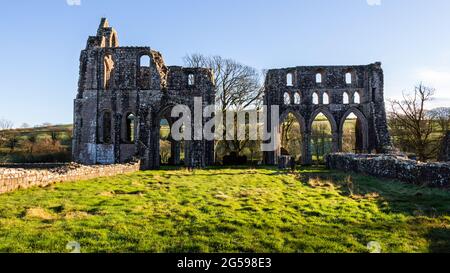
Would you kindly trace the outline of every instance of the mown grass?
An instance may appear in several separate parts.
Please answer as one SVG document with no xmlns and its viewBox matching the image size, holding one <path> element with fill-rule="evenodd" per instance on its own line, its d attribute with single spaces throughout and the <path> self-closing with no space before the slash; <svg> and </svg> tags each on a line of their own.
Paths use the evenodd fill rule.
<svg viewBox="0 0 450 273">
<path fill-rule="evenodd" d="M 440 190 L 421 188 L 392 181 L 381 181 L 374 178 L 310 168 L 291 174 L 273 169 L 237 169 L 214 169 L 191 172 L 179 170 L 148 171 L 108 178 L 53 185 L 49 187 L 24 190 L 0 196 L 0 252 L 67 252 L 66 244 L 72 240 L 80 243 L 82 252 L 323 252 L 367 252 L 367 244 L 374 240 L 381 244 L 383 252 L 450 252 L 450 193 Z"/>
</svg>

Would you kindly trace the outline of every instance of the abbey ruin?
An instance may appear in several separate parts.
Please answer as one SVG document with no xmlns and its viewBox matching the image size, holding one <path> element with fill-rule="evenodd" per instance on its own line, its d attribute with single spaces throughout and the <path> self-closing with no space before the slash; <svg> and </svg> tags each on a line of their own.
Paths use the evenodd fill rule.
<svg viewBox="0 0 450 273">
<path fill-rule="evenodd" d="M 312 160 L 311 151 L 311 138 L 313 122 L 319 114 L 323 114 L 328 120 L 331 126 L 332 136 L 332 153 L 342 152 L 343 129 L 345 120 L 349 115 L 353 114 L 357 117 L 356 148 L 355 153 L 387 153 L 392 151 L 392 145 L 388 129 L 384 100 L 384 86 L 383 71 L 380 62 L 364 66 L 308 66 L 269 70 L 266 77 L 264 104 L 268 106 L 279 105 L 280 109 L 280 125 L 290 113 L 295 116 L 300 125 L 302 139 L 302 164 L 311 164 Z M 274 151 L 266 153 L 266 164 L 275 164 L 281 153 L 281 146 Z"/>
<path fill-rule="evenodd" d="M 75 161 L 84 164 L 108 164 L 128 162 L 134 159 L 140 159 L 143 169 L 155 169 L 160 167 L 160 134 L 161 120 L 166 119 L 170 125 L 175 121 L 170 115 L 173 106 L 180 104 L 193 108 L 195 97 L 201 97 L 204 107 L 215 103 L 215 88 L 212 70 L 205 68 L 186 68 L 175 66 L 166 66 L 160 53 L 148 47 L 119 47 L 117 31 L 110 27 L 106 18 L 102 20 L 96 36 L 89 37 L 86 48 L 81 53 L 79 87 L 75 101 L 73 155 Z M 343 123 L 352 112 L 357 118 L 357 152 L 364 153 L 372 152 L 383 153 L 391 151 L 391 143 L 386 120 L 383 89 L 383 73 L 380 62 L 364 66 L 335 66 L 303 67 L 269 70 L 266 78 L 264 104 L 268 106 L 280 105 L 280 124 L 290 112 L 298 119 L 302 133 L 302 163 L 310 164 L 312 160 L 310 144 L 312 123 L 317 115 L 323 113 L 331 123 L 333 139 L 333 152 L 342 151 Z M 203 167 L 214 164 L 214 141 L 199 140 L 187 141 L 182 145 L 178 141 L 171 140 L 171 164 L 176 165 L 180 164 L 181 146 L 185 156 L 184 164 L 189 167 Z M 265 164 L 276 164 L 280 154 L 281 144 L 274 151 L 265 153 Z M 144 65 L 145 58 L 149 60 L 148 65 Z M 210 121 L 204 118 L 203 125 Z M 270 129 L 270 117 L 267 121 Z"/>
<path fill-rule="evenodd" d="M 79 88 L 74 107 L 73 159 L 77 162 L 90 165 L 95 164 L 108 164 L 128 162 L 136 158 L 141 161 L 142 169 L 157 169 L 160 165 L 160 126 L 162 119 L 166 119 L 170 125 L 173 121 L 171 114 L 172 107 L 179 104 L 194 107 L 194 97 L 201 97 L 205 105 L 214 104 L 215 98 L 213 74 L 211 70 L 200 68 L 186 68 L 175 66 L 166 66 L 161 54 L 148 47 L 120 47 L 117 32 L 110 27 L 106 19 L 102 19 L 96 36 L 89 37 L 86 48 L 81 52 L 80 63 Z M 204 167 L 214 162 L 214 143 L 210 141 L 196 140 L 184 142 L 185 165 L 192 167 Z M 171 161 L 174 165 L 179 164 L 181 146 L 179 142 L 171 141 L 172 156 Z"/>
</svg>

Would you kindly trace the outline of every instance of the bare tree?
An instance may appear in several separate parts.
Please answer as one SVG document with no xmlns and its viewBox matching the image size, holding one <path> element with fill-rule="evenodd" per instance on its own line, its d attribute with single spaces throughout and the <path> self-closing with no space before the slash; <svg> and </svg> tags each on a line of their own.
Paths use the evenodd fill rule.
<svg viewBox="0 0 450 273">
<path fill-rule="evenodd" d="M 23 123 L 20 127 L 20 128 L 27 129 L 31 127 L 28 123 Z"/>
<path fill-rule="evenodd" d="M 403 140 L 408 142 L 410 146 L 414 151 L 420 160 L 425 161 L 432 157 L 436 150 L 431 148 L 434 141 L 431 136 L 434 131 L 435 123 L 427 114 L 426 108 L 426 103 L 432 100 L 435 90 L 422 84 L 418 84 L 412 93 L 403 93 L 403 97 L 402 100 L 390 100 L 391 108 L 390 117 L 392 121 L 390 125 L 394 124 L 400 129 Z"/>
<path fill-rule="evenodd" d="M 14 126 L 13 122 L 10 121 L 5 119 L 0 119 L 0 130 L 9 130 L 13 128 Z"/>
<path fill-rule="evenodd" d="M 430 111 L 429 112 L 429 116 L 437 122 L 441 128 L 444 135 L 446 134 L 446 132 L 450 130 L 450 107 L 440 107 L 442 108 L 437 108 Z"/>
<path fill-rule="evenodd" d="M 231 59 L 226 59 L 219 56 L 206 56 L 199 54 L 193 54 L 185 57 L 184 60 L 186 65 L 192 67 L 202 67 L 211 68 L 214 74 L 216 87 L 216 104 L 217 110 L 222 112 L 223 116 L 224 132 L 224 140 L 226 129 L 226 115 L 227 110 L 231 110 L 237 112 L 245 110 L 250 108 L 257 109 L 262 100 L 263 90 L 261 82 L 261 75 L 256 69 L 242 64 Z M 249 140 L 238 140 L 236 134 L 235 141 L 225 141 L 225 148 L 227 152 L 236 152 L 239 154 L 244 148 Z"/>
<path fill-rule="evenodd" d="M 13 122 L 10 121 L 5 119 L 0 119 L 0 147 L 4 145 L 8 140 L 8 135 L 10 134 L 10 130 L 13 129 L 14 125 Z"/>
</svg>

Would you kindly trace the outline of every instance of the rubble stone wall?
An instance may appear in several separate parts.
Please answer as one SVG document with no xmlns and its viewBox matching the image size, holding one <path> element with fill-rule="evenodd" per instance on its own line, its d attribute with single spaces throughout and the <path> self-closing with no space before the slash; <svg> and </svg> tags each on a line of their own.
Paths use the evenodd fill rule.
<svg viewBox="0 0 450 273">
<path fill-rule="evenodd" d="M 450 188 L 450 163 L 422 163 L 401 157 L 390 155 L 361 155 L 337 153 L 335 154 L 330 154 L 326 156 L 326 162 L 327 168 L 332 169 L 340 170 L 348 172 L 353 172 L 371 175 L 382 178 L 396 179 L 401 181 L 418 185 L 422 185 L 441 188 Z"/>
<path fill-rule="evenodd" d="M 33 166 L 33 164 L 19 165 L 0 165 L 0 194 L 14 191 L 20 189 L 24 189 L 37 186 L 42 187 L 55 183 L 91 179 L 101 177 L 108 177 L 138 171 L 140 168 L 140 163 L 136 163 L 109 165 L 86 166 L 73 163 L 71 164 L 49 164 L 51 165 L 39 164 Z"/>
</svg>

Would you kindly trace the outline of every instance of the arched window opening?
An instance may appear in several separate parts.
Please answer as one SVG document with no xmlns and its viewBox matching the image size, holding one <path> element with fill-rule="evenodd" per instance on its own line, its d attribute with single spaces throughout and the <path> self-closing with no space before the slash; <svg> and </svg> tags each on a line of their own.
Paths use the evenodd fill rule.
<svg viewBox="0 0 450 273">
<path fill-rule="evenodd" d="M 330 103 L 329 100 L 329 96 L 327 92 L 324 92 L 323 97 L 323 103 L 324 105 L 328 105 Z"/>
<path fill-rule="evenodd" d="M 195 75 L 193 74 L 189 74 L 188 77 L 188 85 L 190 86 L 194 86 L 195 84 Z"/>
<path fill-rule="evenodd" d="M 285 92 L 284 95 L 284 104 L 286 105 L 290 105 L 291 103 L 291 98 L 289 94 L 290 93 Z"/>
<path fill-rule="evenodd" d="M 173 134 L 178 134 L 183 135 L 185 129 L 188 124 L 182 125 L 181 128 L 177 128 L 178 132 L 172 131 L 172 125 L 168 119 L 162 118 L 159 123 L 159 148 L 160 146 L 159 155 L 159 165 L 175 166 L 179 166 L 186 165 L 186 158 L 189 158 L 189 152 L 187 139 L 182 138 L 182 139 L 178 141 L 173 138 Z"/>
<path fill-rule="evenodd" d="M 151 61 L 150 56 L 146 55 L 142 55 L 144 56 L 141 56 L 140 61 L 140 67 L 150 67 Z"/>
<path fill-rule="evenodd" d="M 353 82 L 353 74 L 351 72 L 347 72 L 345 75 L 345 78 L 346 84 L 352 84 Z"/>
<path fill-rule="evenodd" d="M 314 92 L 312 96 L 313 103 L 314 105 L 318 105 L 319 103 L 319 97 L 317 93 L 318 92 Z"/>
<path fill-rule="evenodd" d="M 322 76 L 323 78 L 322 73 L 321 74 L 320 72 L 316 74 L 316 83 L 320 84 L 321 82 L 322 84 L 322 79 L 323 81 Z"/>
<path fill-rule="evenodd" d="M 126 116 L 126 141 L 130 143 L 136 142 L 135 141 L 135 135 L 136 121 L 136 117 L 135 115 L 131 113 Z"/>
<path fill-rule="evenodd" d="M 361 100 L 359 92 L 355 92 L 354 95 L 354 103 L 356 104 L 360 104 L 361 102 Z"/>
<path fill-rule="evenodd" d="M 332 137 L 332 129 L 331 124 L 329 120 L 323 113 L 319 113 L 315 118 L 313 122 L 311 127 L 312 131 L 311 136 L 311 151 L 313 156 L 313 160 L 320 164 L 324 162 L 324 155 L 331 153 L 333 140 Z"/>
<path fill-rule="evenodd" d="M 343 124 L 342 133 L 343 131 L 342 138 L 342 151 L 346 153 L 362 153 L 364 148 L 363 147 L 363 132 L 361 123 L 361 119 L 359 119 L 352 111 L 346 118 Z"/>
<path fill-rule="evenodd" d="M 149 55 L 144 55 L 140 57 L 140 66 L 139 70 L 140 76 L 138 82 L 138 87 L 142 90 L 149 90 L 150 88 L 151 82 L 151 67 L 150 69 L 151 63 L 151 59 Z"/>
<path fill-rule="evenodd" d="M 296 161 L 301 162 L 302 148 L 303 141 L 302 136 L 302 132 L 300 124 L 297 118 L 291 113 L 290 113 L 281 124 L 281 155 L 295 157 Z"/>
<path fill-rule="evenodd" d="M 166 165 L 170 164 L 172 155 L 172 151 L 171 134 L 170 125 L 167 119 L 162 119 L 160 122 L 160 164 L 162 165 Z"/>
<path fill-rule="evenodd" d="M 301 96 L 297 91 L 294 96 L 294 103 L 298 105 L 301 104 Z"/>
<path fill-rule="evenodd" d="M 286 77 L 287 86 L 291 86 L 289 87 L 293 86 L 293 75 L 292 73 L 288 73 Z"/>
<path fill-rule="evenodd" d="M 346 92 L 344 92 L 343 95 L 343 104 L 349 104 L 349 94 Z"/>
<path fill-rule="evenodd" d="M 113 58 L 111 54 L 107 54 L 104 58 L 104 89 L 107 90 L 111 88 L 112 87 L 112 83 L 113 77 L 112 77 L 114 69 L 114 62 Z"/>
<path fill-rule="evenodd" d="M 103 137 L 102 142 L 105 144 L 111 144 L 112 136 L 111 137 L 112 131 L 112 122 L 111 113 L 107 111 L 103 113 L 103 118 L 102 123 L 103 133 L 102 131 Z"/>
</svg>

